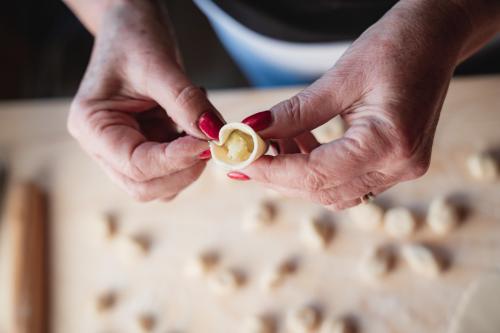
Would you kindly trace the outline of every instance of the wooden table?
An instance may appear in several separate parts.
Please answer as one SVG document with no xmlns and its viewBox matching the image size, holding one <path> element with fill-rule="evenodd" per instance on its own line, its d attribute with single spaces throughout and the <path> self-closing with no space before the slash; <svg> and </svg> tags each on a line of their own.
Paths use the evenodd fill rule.
<svg viewBox="0 0 500 333">
<path fill-rule="evenodd" d="M 242 214 L 249 202 L 268 197 L 268 192 L 255 184 L 230 182 L 211 162 L 200 180 L 170 203 L 135 203 L 117 188 L 66 133 L 65 122 L 69 100 L 53 100 L 7 103 L 0 104 L 0 157 L 9 164 L 10 179 L 33 179 L 49 190 L 51 201 L 52 272 L 51 276 L 53 332 L 138 332 L 137 314 L 146 313 L 156 316 L 155 332 L 238 332 L 244 319 L 258 312 L 271 312 L 281 321 L 289 309 L 311 301 L 321 306 L 325 316 L 350 314 L 357 318 L 362 332 L 444 332 L 464 288 L 484 272 L 500 269 L 500 184 L 481 184 L 470 179 L 464 166 L 467 155 L 480 150 L 500 147 L 500 76 L 456 79 L 452 82 L 437 132 L 430 171 L 419 180 L 402 184 L 380 196 L 377 200 L 385 206 L 405 205 L 422 216 L 431 200 L 437 195 L 449 195 L 470 209 L 466 221 L 448 237 L 437 237 L 423 225 L 413 238 L 437 245 L 451 254 L 452 266 L 439 278 L 429 280 L 414 274 L 402 263 L 379 284 L 367 284 L 358 277 L 358 258 L 370 244 L 381 242 L 400 243 L 387 238 L 383 232 L 362 232 L 353 227 L 343 213 L 331 214 L 337 229 L 332 245 L 324 252 L 310 250 L 299 241 L 300 222 L 304 217 L 321 212 L 321 207 L 294 199 L 278 199 L 278 222 L 267 230 L 250 233 L 241 230 Z M 247 284 L 234 294 L 222 296 L 212 293 L 205 279 L 186 279 L 184 273 L 185 262 L 204 247 L 215 247 L 222 255 L 222 266 L 235 266 L 247 273 Z M 277 90 L 238 90 L 211 92 L 210 98 L 229 120 L 239 120 L 245 115 L 264 109 L 294 93 L 297 89 Z M 298 273 L 280 289 L 270 293 L 261 289 L 259 281 L 263 272 L 279 259 L 293 254 L 300 259 Z M 151 252 L 142 258 L 132 258 L 123 248 L 124 234 L 144 233 L 152 237 Z M 95 312 L 95 298 L 102 290 L 117 290 L 118 299 L 114 308 L 103 315 Z M 115 240 L 107 240 L 102 234 L 102 215 L 106 212 L 118 213 L 119 233 Z M 2 230 L 1 275 L 8 276 L 8 230 Z M 1 290 L 7 290 L 8 280 L 3 277 Z M 0 332 L 6 319 L 0 317 Z M 282 324 L 279 332 L 286 332 Z"/>
</svg>

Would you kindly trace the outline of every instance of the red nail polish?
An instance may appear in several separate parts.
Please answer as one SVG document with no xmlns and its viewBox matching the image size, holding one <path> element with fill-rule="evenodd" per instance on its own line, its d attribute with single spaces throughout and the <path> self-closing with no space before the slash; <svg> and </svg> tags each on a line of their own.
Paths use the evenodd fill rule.
<svg viewBox="0 0 500 333">
<path fill-rule="evenodd" d="M 250 180 L 250 177 L 240 172 L 232 171 L 227 174 L 228 177 L 234 180 L 245 181 Z"/>
<path fill-rule="evenodd" d="M 211 153 L 210 149 L 208 149 L 202 152 L 198 155 L 199 159 L 203 160 L 210 159 L 211 157 Z"/>
<path fill-rule="evenodd" d="M 242 122 L 243 123 L 251 127 L 256 131 L 260 131 L 265 129 L 271 125 L 272 121 L 272 116 L 270 111 L 263 111 L 252 115 L 244 119 Z"/>
<path fill-rule="evenodd" d="M 201 115 L 198 121 L 198 126 L 203 133 L 208 137 L 213 140 L 218 140 L 220 128 L 223 126 L 223 122 L 219 118 L 213 111 L 207 111 Z"/>
</svg>

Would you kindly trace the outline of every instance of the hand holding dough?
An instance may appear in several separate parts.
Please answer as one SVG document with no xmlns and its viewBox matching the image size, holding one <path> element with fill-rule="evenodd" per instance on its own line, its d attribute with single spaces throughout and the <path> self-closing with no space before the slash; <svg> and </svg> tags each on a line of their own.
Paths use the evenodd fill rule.
<svg viewBox="0 0 500 333">
<path fill-rule="evenodd" d="M 242 123 L 230 123 L 223 126 L 219 133 L 219 141 L 214 141 L 210 142 L 210 150 L 213 158 L 216 163 L 230 170 L 240 170 L 245 168 L 264 154 L 267 149 L 267 145 L 263 139 L 249 126 Z"/>
</svg>

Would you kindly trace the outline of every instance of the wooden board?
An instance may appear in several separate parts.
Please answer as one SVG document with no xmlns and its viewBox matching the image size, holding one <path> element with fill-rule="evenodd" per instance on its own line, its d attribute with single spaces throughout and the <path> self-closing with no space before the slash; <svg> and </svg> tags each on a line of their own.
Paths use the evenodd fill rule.
<svg viewBox="0 0 500 333">
<path fill-rule="evenodd" d="M 53 305 L 52 320 L 54 332 L 138 332 L 137 314 L 149 311 L 157 317 L 155 332 L 239 332 L 244 318 L 263 311 L 270 312 L 282 320 L 288 310 L 310 301 L 321 306 L 326 316 L 350 314 L 358 318 L 362 332 L 444 332 L 465 287 L 484 272 L 500 269 L 500 184 L 480 184 L 469 178 L 464 166 L 466 157 L 477 150 L 500 147 L 500 76 L 457 80 L 452 83 L 437 132 L 431 167 L 428 173 L 419 180 L 402 184 L 376 199 L 385 206 L 406 205 L 422 216 L 431 200 L 438 195 L 451 195 L 469 209 L 466 221 L 448 237 L 436 237 L 425 226 L 419 229 L 414 239 L 435 244 L 451 255 L 452 266 L 441 278 L 430 280 L 418 277 L 402 263 L 381 283 L 373 285 L 360 280 L 358 270 L 359 257 L 371 243 L 390 241 L 382 232 L 363 232 L 354 228 L 343 213 L 331 214 L 337 229 L 332 245 L 324 252 L 311 251 L 300 242 L 299 235 L 301 220 L 308 215 L 323 212 L 321 207 L 294 199 L 280 199 L 278 203 L 279 222 L 267 230 L 250 233 L 241 230 L 242 215 L 250 203 L 268 196 L 268 192 L 253 183 L 238 183 L 230 181 L 211 163 L 200 180 L 171 203 L 135 203 L 117 188 L 65 133 L 65 115 L 69 101 L 42 101 L 0 106 L 0 152 L 9 163 L 14 178 L 34 178 L 44 184 L 52 195 L 52 281 Z M 248 281 L 244 288 L 234 294 L 224 296 L 213 293 L 206 280 L 185 278 L 184 265 L 196 252 L 206 247 L 213 247 L 221 251 L 223 266 L 236 266 L 247 273 Z M 245 115 L 264 109 L 289 96 L 298 89 L 279 90 L 242 90 L 214 92 L 209 96 L 228 120 L 239 120 Z M 104 212 L 117 212 L 121 233 L 146 233 L 152 237 L 151 253 L 144 258 L 134 260 L 125 255 L 120 238 L 109 241 L 103 236 L 99 225 Z M 261 274 L 278 260 L 290 254 L 299 257 L 299 271 L 280 289 L 270 294 L 260 287 Z M 105 315 L 96 314 L 94 303 L 98 293 L 109 288 L 117 291 L 119 296 L 115 307 Z"/>
</svg>

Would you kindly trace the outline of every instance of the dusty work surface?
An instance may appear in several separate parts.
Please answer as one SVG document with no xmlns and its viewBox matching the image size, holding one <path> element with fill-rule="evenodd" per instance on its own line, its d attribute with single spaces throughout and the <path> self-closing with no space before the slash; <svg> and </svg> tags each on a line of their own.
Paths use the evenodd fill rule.
<svg viewBox="0 0 500 333">
<path fill-rule="evenodd" d="M 269 312 L 282 321 L 289 309 L 311 302 L 319 305 L 326 317 L 347 314 L 356 317 L 362 332 L 445 332 L 465 287 L 482 273 L 500 269 L 500 183 L 487 184 L 475 182 L 466 174 L 465 161 L 469 154 L 481 150 L 500 147 L 500 77 L 454 80 L 446 102 L 436 136 L 431 168 L 423 178 L 400 185 L 377 198 L 378 202 L 388 207 L 404 205 L 423 215 L 431 199 L 439 195 L 450 195 L 468 210 L 465 221 L 450 236 L 439 237 L 422 225 L 413 238 L 436 245 L 450 256 L 451 266 L 439 278 L 427 279 L 411 272 L 405 264 L 399 263 L 393 272 L 376 284 L 368 284 L 359 278 L 358 269 L 359 258 L 369 245 L 387 240 L 396 244 L 380 231 L 364 232 L 352 227 L 344 214 L 331 214 L 337 230 L 327 251 L 314 251 L 304 246 L 299 237 L 300 223 L 304 217 L 321 212 L 321 207 L 293 199 L 278 199 L 278 222 L 262 231 L 246 232 L 241 229 L 242 215 L 249 204 L 270 195 L 256 184 L 231 182 L 210 163 L 202 178 L 171 203 L 136 204 L 117 188 L 65 133 L 65 121 L 69 101 L 44 101 L 0 105 L 0 151 L 9 164 L 10 177 L 20 179 L 29 178 L 38 180 L 50 191 L 52 203 L 52 259 L 53 331 L 57 333 L 76 332 L 140 332 L 136 316 L 145 313 L 156 317 L 153 332 L 239 332 L 244 319 L 256 313 Z M 227 295 L 214 294 L 205 278 L 186 278 L 184 270 L 186 262 L 203 248 L 216 248 L 221 254 L 221 267 L 236 267 L 246 273 L 246 283 L 241 289 Z M 228 120 L 239 120 L 245 115 L 264 109 L 292 94 L 293 90 L 239 91 L 211 92 L 210 97 Z M 262 274 L 277 261 L 291 255 L 299 259 L 298 272 L 273 293 L 263 290 L 260 283 Z M 123 234 L 147 234 L 152 241 L 149 253 L 141 257 L 123 248 Z M 116 290 L 118 296 L 115 306 L 105 313 L 95 313 L 95 297 L 105 290 Z M 102 233 L 102 214 L 115 211 L 119 222 L 119 234 L 109 241 Z M 280 332 L 286 331 L 281 324 Z"/>
</svg>

